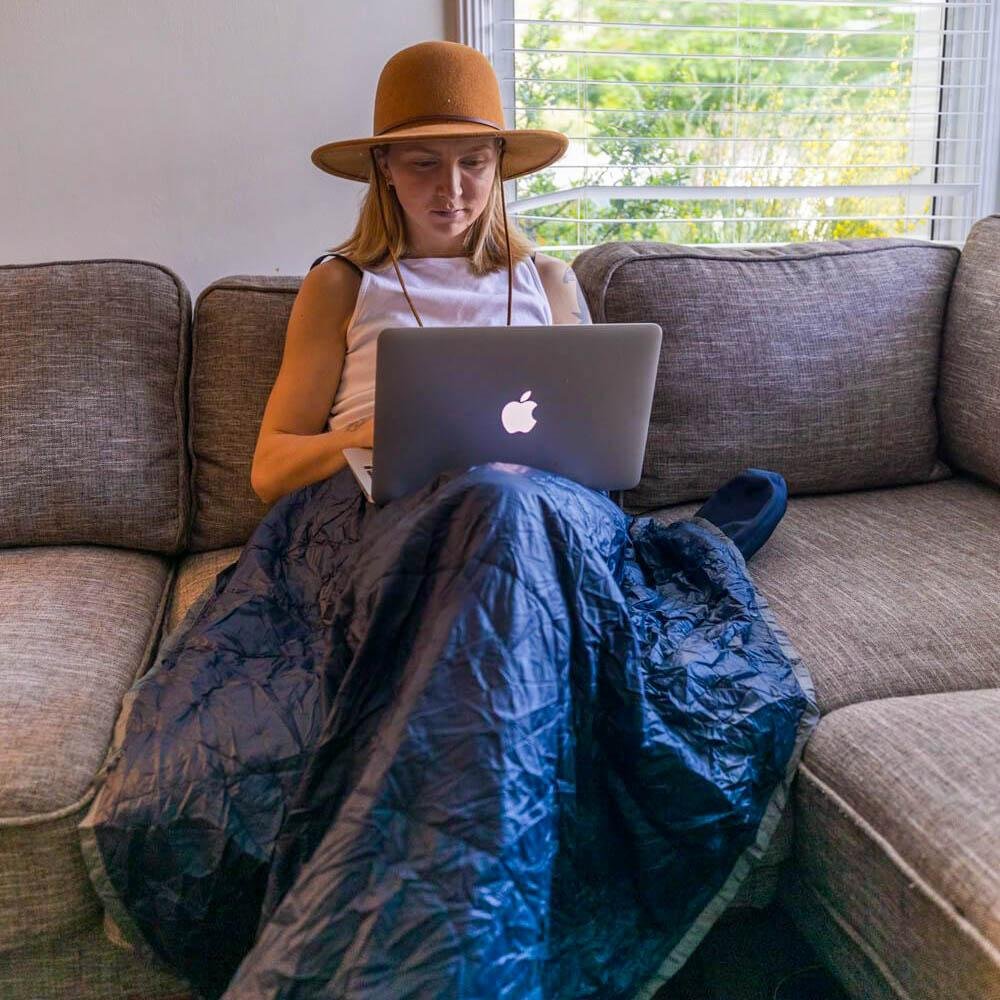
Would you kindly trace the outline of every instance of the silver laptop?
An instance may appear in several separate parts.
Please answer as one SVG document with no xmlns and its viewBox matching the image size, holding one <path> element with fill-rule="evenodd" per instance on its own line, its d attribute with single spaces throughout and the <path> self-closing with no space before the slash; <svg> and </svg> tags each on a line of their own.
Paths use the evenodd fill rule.
<svg viewBox="0 0 1000 1000">
<path fill-rule="evenodd" d="M 377 339 L 373 448 L 345 448 L 345 457 L 367 499 L 378 505 L 420 489 L 443 470 L 495 461 L 535 466 L 564 476 L 590 488 L 609 491 L 633 488 L 640 480 L 662 337 L 661 327 L 653 323 L 611 323 L 587 325 L 385 328 Z"/>
</svg>

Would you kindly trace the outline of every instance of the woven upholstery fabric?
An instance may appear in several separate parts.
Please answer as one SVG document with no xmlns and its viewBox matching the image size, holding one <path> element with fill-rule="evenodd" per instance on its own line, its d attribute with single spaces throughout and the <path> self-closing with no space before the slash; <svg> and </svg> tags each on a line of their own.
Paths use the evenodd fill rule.
<svg viewBox="0 0 1000 1000">
<path fill-rule="evenodd" d="M 217 574 L 238 560 L 242 547 L 230 547 L 184 557 L 179 563 L 168 606 L 165 628 L 165 635 L 171 632 L 180 624 L 189 608 L 207 587 L 214 586 Z"/>
<path fill-rule="evenodd" d="M 55 937 L 34 938 L 23 947 L 11 952 L 0 952 L 0 996 L 5 1000 L 108 1000 L 197 1000 L 183 981 L 161 966 L 114 947 L 104 935 L 99 910 L 85 923 L 74 927 Z M 95 895 L 94 906 L 100 906 Z"/>
<path fill-rule="evenodd" d="M 781 815 L 771 840 L 761 856 L 753 865 L 728 906 L 727 911 L 750 907 L 760 909 L 767 907 L 777 898 L 782 881 L 786 876 L 793 854 L 794 822 L 793 811 L 790 807 Z"/>
<path fill-rule="evenodd" d="M 795 853 L 798 876 L 815 897 L 812 905 L 822 907 L 844 928 L 860 952 L 876 957 L 875 965 L 897 996 L 921 1000 L 996 1000 L 1000 995 L 1000 745 L 1000 689 L 987 689 L 878 700 L 839 709 L 822 719 L 810 739 L 793 788 L 796 835 Z M 830 959 L 824 940 L 813 940 L 822 957 Z M 875 990 L 858 995 L 885 995 Z"/>
<path fill-rule="evenodd" d="M 880 957 L 861 941 L 853 927 L 842 920 L 838 911 L 828 906 L 825 900 L 814 888 L 803 883 L 795 866 L 791 864 L 779 886 L 778 897 L 781 905 L 792 917 L 797 929 L 812 946 L 817 957 L 829 969 L 834 971 L 837 979 L 845 988 L 848 996 L 870 1000 L 906 1000 Z"/>
<path fill-rule="evenodd" d="M 193 484 L 193 524 L 188 552 L 199 552 L 244 544 L 268 509 L 251 489 L 250 474 L 256 442 L 268 396 L 278 373 L 289 315 L 302 279 L 235 276 L 217 280 L 203 290 L 196 301 L 192 338 L 192 367 L 190 379 L 190 430 Z"/>
<path fill-rule="evenodd" d="M 707 495 L 719 484 L 748 466 L 778 470 L 786 479 L 790 494 L 825 493 L 937 480 L 951 473 L 937 457 L 938 433 L 934 402 L 944 312 L 959 249 L 920 240 L 896 238 L 844 240 L 745 248 L 695 247 L 646 242 L 600 244 L 580 253 L 573 262 L 595 322 L 657 322 L 664 332 L 642 474 L 639 486 L 624 492 L 623 508 L 636 513 Z"/>
<path fill-rule="evenodd" d="M 785 516 L 747 566 L 756 585 L 763 593 L 811 672 L 821 713 L 868 699 L 1000 686 L 1000 490 L 969 476 L 956 476 L 943 481 L 893 488 L 790 498 Z M 698 504 L 688 503 L 657 511 L 654 516 L 668 523 L 691 514 Z"/>
<path fill-rule="evenodd" d="M 0 961 L 11 951 L 16 952 L 45 942 L 58 943 L 62 936 L 76 927 L 100 919 L 101 903 L 89 880 L 75 828 L 85 813 L 86 805 L 32 817 L 31 825 L 0 825 Z M 0 988 L 0 996 L 8 996 Z"/>
<path fill-rule="evenodd" d="M 93 546 L 16 547 L 0 551 L 0 753 L 0 952 L 19 947 L 34 936 L 53 936 L 93 916 L 99 905 L 84 867 L 75 825 L 92 796 L 91 781 L 105 759 L 125 691 L 150 664 L 164 617 L 171 580 L 170 561 L 160 555 Z"/>
<path fill-rule="evenodd" d="M 189 523 L 189 487 L 183 423 L 183 389 L 187 367 L 191 307 L 189 293 L 177 275 L 166 267 L 137 260 L 93 260 L 74 262 L 0 266 L 0 437 L 4 441 L 0 461 L 0 546 L 89 543 L 168 553 L 180 552 Z"/>
<path fill-rule="evenodd" d="M 956 272 L 948 307 L 940 370 L 939 409 L 943 457 L 956 467 L 964 469 L 1000 486 L 1000 310 L 1000 213 L 976 221 L 968 234 Z"/>
</svg>

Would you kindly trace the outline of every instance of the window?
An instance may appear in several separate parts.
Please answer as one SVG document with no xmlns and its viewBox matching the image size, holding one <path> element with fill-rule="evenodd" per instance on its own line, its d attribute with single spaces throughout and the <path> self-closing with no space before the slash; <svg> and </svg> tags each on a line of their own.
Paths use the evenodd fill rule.
<svg viewBox="0 0 1000 1000">
<path fill-rule="evenodd" d="M 852 0 L 461 0 L 460 39 L 485 51 L 498 71 L 509 125 L 559 129 L 571 138 L 564 159 L 536 174 L 509 183 L 511 214 L 546 252 L 569 259 L 586 247 L 611 240 L 760 244 L 858 237 L 917 237 L 961 244 L 974 220 L 997 210 L 1000 51 L 993 0 Z"/>
</svg>

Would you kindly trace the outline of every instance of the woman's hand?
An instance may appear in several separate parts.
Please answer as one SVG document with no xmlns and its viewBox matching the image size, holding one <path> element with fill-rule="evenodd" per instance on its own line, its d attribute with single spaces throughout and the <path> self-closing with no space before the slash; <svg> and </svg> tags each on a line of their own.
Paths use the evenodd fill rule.
<svg viewBox="0 0 1000 1000">
<path fill-rule="evenodd" d="M 352 446 L 364 448 L 373 448 L 374 430 L 374 417 L 369 417 L 346 425 L 346 429 L 352 433 Z"/>
</svg>

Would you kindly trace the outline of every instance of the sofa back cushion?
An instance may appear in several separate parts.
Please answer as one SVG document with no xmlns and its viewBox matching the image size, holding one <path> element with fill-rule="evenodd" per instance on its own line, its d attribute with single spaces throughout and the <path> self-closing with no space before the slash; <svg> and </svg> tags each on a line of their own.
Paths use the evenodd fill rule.
<svg viewBox="0 0 1000 1000">
<path fill-rule="evenodd" d="M 938 434 L 934 402 L 944 312 L 959 249 L 909 238 L 854 239 L 757 247 L 688 246 L 647 242 L 601 244 L 580 253 L 573 263 L 595 322 L 652 321 L 662 325 L 663 340 L 641 482 L 622 497 L 625 508 L 636 513 L 706 496 L 745 467 L 771 468 L 785 476 L 790 494 L 821 493 L 931 481 L 951 476 L 951 470 L 937 458 Z"/>
<path fill-rule="evenodd" d="M 190 294 L 178 276 L 165 266 L 136 260 L 106 259 L 0 266 L 0 546 L 86 543 L 170 553 L 181 552 L 189 523 L 189 490 L 183 419 L 191 309 Z"/>
<path fill-rule="evenodd" d="M 956 467 L 973 473 L 1000 487 L 1000 318 L 1000 217 L 999 213 L 979 220 L 971 228 L 962 250 L 949 301 L 943 343 L 938 401 L 943 457 Z"/>
<path fill-rule="evenodd" d="M 197 298 L 193 322 L 189 409 L 193 486 L 193 513 L 189 551 L 196 552 L 244 544 L 268 509 L 251 488 L 250 475 L 256 442 L 266 403 L 279 369 L 289 315 L 302 278 L 240 275 L 218 279 L 204 289 Z"/>
</svg>

